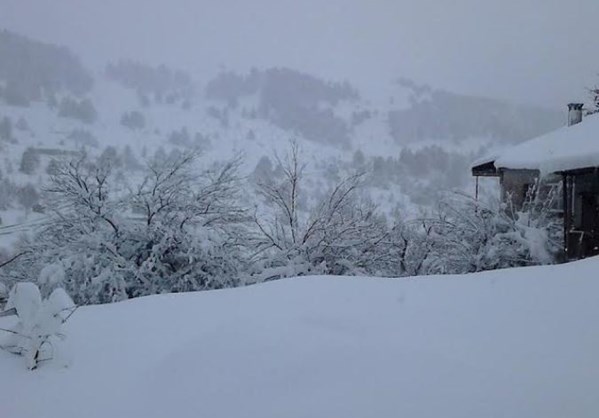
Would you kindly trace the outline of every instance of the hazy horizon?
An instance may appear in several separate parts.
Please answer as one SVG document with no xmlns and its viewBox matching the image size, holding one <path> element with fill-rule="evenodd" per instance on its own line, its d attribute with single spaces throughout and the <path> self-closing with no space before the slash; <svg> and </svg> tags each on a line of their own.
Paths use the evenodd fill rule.
<svg viewBox="0 0 599 418">
<path fill-rule="evenodd" d="M 558 108 L 569 102 L 587 99 L 585 88 L 599 81 L 599 46 L 594 40 L 595 34 L 594 18 L 599 15 L 599 2 L 588 0 L 572 2 L 537 0 L 505 1 L 482 5 L 477 0 L 457 0 L 450 5 L 439 0 L 428 0 L 417 2 L 383 0 L 373 1 L 345 0 L 318 1 L 260 0 L 250 3 L 234 0 L 196 2 L 191 0 L 153 1 L 130 1 L 106 0 L 101 2 L 74 0 L 42 1 L 0 0 L 0 27 L 37 39 L 67 46 L 79 55 L 87 66 L 97 69 L 119 58 L 130 58 L 152 64 L 162 63 L 190 71 L 197 77 L 213 75 L 220 68 L 245 71 L 252 67 L 286 66 L 328 78 L 354 82 L 362 89 L 375 91 L 386 88 L 392 78 L 405 77 L 462 93 L 494 97 Z"/>
</svg>

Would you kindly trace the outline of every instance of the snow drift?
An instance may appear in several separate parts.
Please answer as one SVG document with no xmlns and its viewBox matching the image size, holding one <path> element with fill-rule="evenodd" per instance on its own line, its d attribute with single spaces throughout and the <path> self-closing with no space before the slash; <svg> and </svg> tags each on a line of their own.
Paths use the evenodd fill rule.
<svg viewBox="0 0 599 418">
<path fill-rule="evenodd" d="M 69 356 L 55 359 L 34 372 L 27 371 L 18 357 L 0 351 L 0 416 L 13 418 L 118 417 L 346 417 L 594 417 L 599 409 L 599 334 L 597 323 L 599 312 L 598 258 L 567 265 L 516 269 L 470 275 L 403 279 L 378 279 L 331 277 L 302 277 L 243 288 L 197 293 L 152 296 L 115 304 L 80 308 L 66 325 Z M 4 317 L 0 327 L 10 325 Z"/>
</svg>

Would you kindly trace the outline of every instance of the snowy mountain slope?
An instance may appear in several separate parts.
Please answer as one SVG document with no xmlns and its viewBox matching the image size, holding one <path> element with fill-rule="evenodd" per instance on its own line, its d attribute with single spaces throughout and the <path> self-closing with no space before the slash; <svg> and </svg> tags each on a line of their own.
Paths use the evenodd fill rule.
<svg viewBox="0 0 599 418">
<path fill-rule="evenodd" d="M 79 308 L 66 327 L 68 338 L 62 348 L 70 353 L 44 365 L 36 372 L 27 372 L 21 359 L 0 351 L 0 415 L 13 418 L 119 417 L 313 417 L 530 417 L 595 417 L 599 406 L 599 333 L 595 320 L 599 315 L 597 271 L 599 258 L 565 265 L 505 270 L 472 275 L 401 279 L 306 277 L 229 290 L 153 296 L 115 304 Z"/>
<path fill-rule="evenodd" d="M 253 69 L 246 73 L 224 72 L 200 81 L 183 72 L 121 60 L 93 73 L 85 68 L 71 52 L 3 31 L 0 40 L 15 66 L 0 58 L 0 227 L 33 222 L 44 208 L 37 194 L 48 180 L 54 160 L 70 160 L 83 153 L 95 157 L 112 147 L 123 163 L 124 177 L 135 177 L 135 168 L 154 155 L 197 148 L 202 150 L 201 165 L 208 165 L 240 154 L 244 157 L 243 175 L 251 175 L 261 162 L 270 163 L 275 174 L 276 163 L 273 153 L 284 154 L 291 139 L 298 140 L 312 181 L 307 186 L 310 192 L 324 190 L 344 174 L 362 170 L 375 173 L 368 183 L 367 195 L 387 213 L 397 210 L 409 217 L 434 205 L 439 191 L 456 188 L 470 190 L 469 162 L 489 150 L 552 130 L 561 123 L 559 113 L 542 109 L 532 109 L 483 98 L 468 97 L 423 86 L 408 80 L 388 81 L 372 80 L 378 93 L 365 93 L 347 82 L 328 81 L 286 68 Z M 24 79 L 15 68 L 26 68 Z M 27 67 L 32 61 L 36 68 Z"/>
<path fill-rule="evenodd" d="M 362 151 L 366 157 L 397 158 L 402 150 L 407 148 L 421 152 L 427 146 L 439 146 L 448 152 L 463 155 L 476 155 L 496 142 L 491 133 L 473 137 L 466 133 L 458 141 L 423 137 L 419 141 L 403 144 L 392 137 L 388 123 L 388 112 L 397 105 L 369 105 L 367 99 L 336 104 L 334 109 L 344 115 L 342 120 L 349 128 L 349 142 L 342 145 L 338 143 L 325 143 L 307 139 L 302 132 L 292 128 L 286 129 L 273 123 L 268 116 L 259 117 L 253 114 L 260 105 L 250 97 L 244 97 L 234 106 L 198 95 L 194 96 L 188 108 L 184 109 L 180 103 L 154 103 L 144 106 L 140 104 L 137 92 L 105 79 L 101 73 L 96 77 L 94 87 L 88 95 L 97 112 L 97 119 L 90 123 L 57 115 L 58 111 L 41 102 L 32 103 L 27 107 L 14 107 L 0 101 L 0 117 L 7 117 L 13 125 L 10 141 L 0 142 L 4 157 L 13 163 L 12 170 L 5 161 L 0 167 L 4 172 L 17 171 L 23 153 L 28 147 L 76 150 L 85 149 L 88 154 L 98 154 L 108 146 L 122 148 L 129 145 L 139 160 L 152 155 L 160 146 L 167 149 L 197 146 L 203 149 L 206 161 L 227 158 L 237 153 L 243 153 L 247 161 L 247 170 L 251 171 L 262 156 L 271 156 L 275 150 L 281 152 L 293 137 L 300 142 L 308 160 L 322 163 L 335 158 L 350 162 L 356 150 Z M 131 129 L 121 124 L 122 115 L 132 111 L 139 112 L 145 120 L 143 128 Z M 392 89 L 393 97 L 410 96 L 411 90 Z M 47 160 L 30 175 L 43 175 Z M 14 127 L 20 119 L 27 128 L 19 129 Z M 299 123 L 311 124 L 308 112 L 307 120 Z M 320 121 L 326 130 L 327 123 L 325 119 Z M 553 126 L 545 124 L 547 131 Z"/>
</svg>

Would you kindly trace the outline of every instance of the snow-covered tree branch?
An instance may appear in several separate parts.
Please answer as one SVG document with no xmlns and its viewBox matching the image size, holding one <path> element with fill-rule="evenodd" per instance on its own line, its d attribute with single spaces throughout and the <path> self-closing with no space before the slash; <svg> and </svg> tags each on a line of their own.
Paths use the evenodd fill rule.
<svg viewBox="0 0 599 418">
<path fill-rule="evenodd" d="M 197 167 L 197 153 L 173 155 L 149 161 L 138 184 L 120 184 L 108 165 L 85 159 L 59 166 L 48 189 L 50 213 L 32 241 L 23 244 L 24 255 L 6 272 L 12 282 L 38 276 L 46 264 L 59 264 L 64 273 L 59 285 L 64 286 L 78 304 L 106 302 L 155 293 L 198 290 L 235 285 L 240 278 L 239 266 L 245 262 L 241 250 L 245 225 L 249 218 L 239 203 L 240 178 L 237 173 L 240 159 L 234 160 L 202 170 Z"/>
<path fill-rule="evenodd" d="M 255 255 L 265 267 L 262 277 L 273 278 L 297 275 L 322 273 L 327 274 L 353 274 L 370 271 L 373 265 L 367 261 L 376 251 L 382 243 L 386 234 L 384 222 L 376 215 L 375 207 L 361 201 L 358 192 L 363 176 L 359 174 L 348 176 L 335 185 L 322 200 L 312 207 L 302 210 L 301 205 L 305 198 L 302 191 L 304 163 L 297 144 L 292 141 L 289 152 L 283 159 L 277 158 L 283 173 L 282 181 L 263 181 L 257 184 L 267 206 L 263 213 L 254 217 L 256 228 L 253 240 L 256 251 Z"/>
</svg>

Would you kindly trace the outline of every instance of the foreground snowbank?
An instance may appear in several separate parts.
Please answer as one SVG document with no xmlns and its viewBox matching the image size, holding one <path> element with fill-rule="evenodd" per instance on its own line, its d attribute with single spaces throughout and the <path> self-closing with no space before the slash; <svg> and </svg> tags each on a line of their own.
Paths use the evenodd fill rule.
<svg viewBox="0 0 599 418">
<path fill-rule="evenodd" d="M 599 410 L 599 258 L 567 265 L 498 271 L 476 275 L 405 279 L 375 279 L 319 277 L 293 279 L 233 290 L 149 297 L 117 304 L 80 308 L 66 326 L 71 357 L 66 368 L 61 358 L 29 373 L 18 358 L 0 351 L 0 417 L 20 418 L 111 417 L 258 417 L 496 417 L 596 417 Z"/>
</svg>

